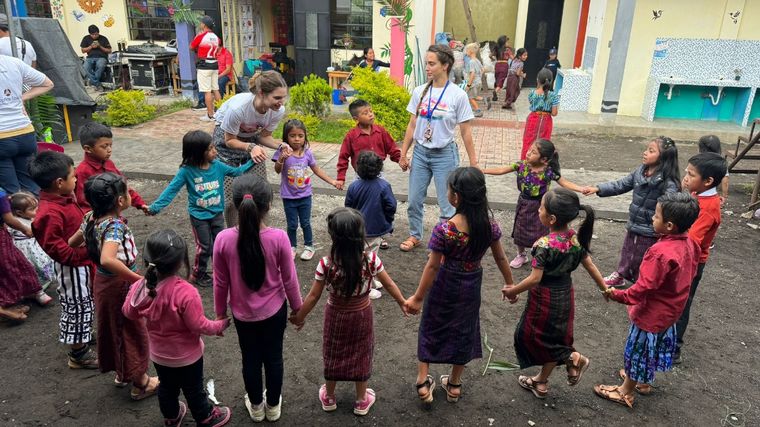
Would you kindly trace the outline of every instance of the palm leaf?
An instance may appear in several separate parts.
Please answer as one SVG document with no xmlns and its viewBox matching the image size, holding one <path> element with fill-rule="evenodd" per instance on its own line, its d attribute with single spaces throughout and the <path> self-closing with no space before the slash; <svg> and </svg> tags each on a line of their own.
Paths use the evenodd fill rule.
<svg viewBox="0 0 760 427">
<path fill-rule="evenodd" d="M 520 369 L 519 365 L 510 362 L 504 361 L 500 361 L 492 360 L 494 349 L 488 342 L 487 332 L 484 336 L 484 340 L 483 344 L 488 351 L 488 356 L 485 367 L 482 374 L 483 377 L 487 373 L 488 369 L 499 371 L 511 371 Z"/>
<path fill-rule="evenodd" d="M 43 94 L 26 102 L 26 108 L 35 131 L 38 140 L 44 140 L 45 129 L 50 128 L 55 133 L 65 135 L 65 128 L 61 113 L 55 101 L 55 97 L 50 94 Z M 66 141 L 55 141 L 58 143 L 62 143 Z"/>
</svg>

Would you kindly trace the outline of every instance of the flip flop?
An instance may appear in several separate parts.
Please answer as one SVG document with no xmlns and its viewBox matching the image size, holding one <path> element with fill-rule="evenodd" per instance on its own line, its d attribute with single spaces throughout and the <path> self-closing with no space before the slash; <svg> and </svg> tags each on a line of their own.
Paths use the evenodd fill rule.
<svg viewBox="0 0 760 427">
<path fill-rule="evenodd" d="M 0 308 L 0 317 L 9 321 L 13 323 L 18 323 L 22 322 L 27 319 L 27 314 L 18 310 L 4 308 Z"/>
<path fill-rule="evenodd" d="M 532 392 L 536 398 L 540 399 L 544 399 L 548 393 L 548 389 L 543 391 L 537 389 L 537 385 L 544 384 L 544 385 L 548 383 L 548 381 L 535 381 L 532 377 L 520 375 L 518 379 L 519 385 L 525 389 Z"/>
<path fill-rule="evenodd" d="M 417 390 L 419 398 L 425 403 L 433 403 L 433 391 L 435 388 L 435 381 L 431 375 L 427 375 L 426 379 L 423 383 L 415 384 Z M 427 386 L 428 390 L 426 394 L 420 395 L 419 390 Z"/>
<path fill-rule="evenodd" d="M 648 395 L 652 393 L 653 392 L 653 388 L 651 385 L 647 384 L 643 384 L 637 383 L 635 387 L 636 391 L 640 394 L 643 395 Z M 624 369 L 620 369 L 619 374 L 620 378 L 624 380 L 627 378 L 627 374 L 626 374 Z"/>
<path fill-rule="evenodd" d="M 595 393 L 600 397 L 610 401 L 615 402 L 633 409 L 633 405 L 635 398 L 632 393 L 628 395 L 623 395 L 619 390 L 619 386 L 597 385 L 594 388 Z"/>
<path fill-rule="evenodd" d="M 139 401 L 156 394 L 160 383 L 158 377 L 150 377 L 144 386 L 133 386 L 133 387 L 130 393 L 132 400 Z"/>
<path fill-rule="evenodd" d="M 590 364 L 590 360 L 586 357 L 581 354 L 576 352 L 579 356 L 577 364 L 572 360 L 572 355 L 566 364 L 567 372 L 568 370 L 567 380 L 567 384 L 571 386 L 577 385 L 580 381 L 583 375 L 588 368 Z M 569 370 L 572 368 L 576 369 L 576 375 L 570 375 Z"/>
<path fill-rule="evenodd" d="M 410 252 L 422 243 L 421 240 L 420 240 L 413 236 L 409 236 L 408 238 L 399 245 L 400 250 L 404 252 Z"/>
<path fill-rule="evenodd" d="M 449 375 L 441 375 L 440 380 L 441 386 L 446 392 L 447 397 L 447 401 L 451 403 L 456 403 L 459 399 L 461 395 L 461 390 L 462 384 L 457 384 L 449 383 Z M 460 395 L 455 395 L 451 393 L 450 389 L 460 389 Z"/>
<path fill-rule="evenodd" d="M 384 239 L 382 239 L 380 244 L 379 247 L 381 250 L 385 250 L 389 249 L 390 246 L 388 242 Z"/>
</svg>

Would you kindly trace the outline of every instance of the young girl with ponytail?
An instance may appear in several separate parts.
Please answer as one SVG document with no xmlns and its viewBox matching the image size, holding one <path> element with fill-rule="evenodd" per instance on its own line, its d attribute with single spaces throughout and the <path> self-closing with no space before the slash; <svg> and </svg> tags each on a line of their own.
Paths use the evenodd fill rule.
<svg viewBox="0 0 760 427">
<path fill-rule="evenodd" d="M 143 253 L 143 258 L 146 269 L 145 277 L 132 285 L 121 309 L 126 318 L 135 321 L 145 319 L 150 345 L 150 357 L 153 362 L 160 380 L 158 391 L 159 407 L 165 419 L 164 426 L 180 426 L 189 408 L 198 426 L 222 426 L 230 420 L 231 412 L 228 407 L 213 407 L 208 401 L 203 382 L 203 360 L 204 344 L 200 335 L 221 335 L 230 323 L 228 318 L 211 321 L 205 317 L 199 291 L 177 273 L 184 266 L 186 276 L 189 265 L 186 242 L 173 230 L 167 229 L 154 232 L 148 238 Z M 180 390 L 184 393 L 188 405 L 178 400 Z"/>
<path fill-rule="evenodd" d="M 607 291 L 603 278 L 589 255 L 595 215 L 593 208 L 580 204 L 577 194 L 563 188 L 557 188 L 546 193 L 542 198 L 538 214 L 541 223 L 550 229 L 549 234 L 538 240 L 533 247 L 532 273 L 517 285 L 505 285 L 502 290 L 503 298 L 514 304 L 522 292 L 529 291 L 528 300 L 515 332 L 515 350 L 521 368 L 540 365 L 542 370 L 535 376 L 519 376 L 518 381 L 520 386 L 530 391 L 539 399 L 545 398 L 548 392 L 548 378 L 557 365 L 566 364 L 568 385 L 573 386 L 577 385 L 590 363 L 589 359 L 576 351 L 573 344 L 574 296 L 571 274 L 581 263 L 602 291 Z M 580 209 L 585 212 L 585 218 L 577 233 L 568 225 L 578 217 Z"/>
<path fill-rule="evenodd" d="M 524 160 L 529 149 L 536 139 L 540 138 L 547 140 L 551 140 L 551 135 L 553 127 L 553 121 L 552 117 L 557 115 L 560 98 L 558 94 L 551 90 L 553 87 L 553 74 L 549 69 L 543 68 L 538 72 L 537 79 L 537 87 L 529 93 L 528 98 L 531 111 L 526 120 L 523 136 L 523 141 L 520 159 Z"/>
<path fill-rule="evenodd" d="M 281 395 L 284 371 L 283 366 L 283 338 L 288 316 L 286 298 L 292 312 L 296 312 L 301 308 L 302 302 L 299 283 L 287 234 L 282 230 L 268 227 L 265 222 L 273 197 L 271 186 L 267 181 L 254 174 L 247 174 L 234 179 L 232 187 L 232 199 L 237 212 L 238 226 L 225 229 L 217 236 L 213 252 L 214 288 L 214 303 L 217 319 L 227 318 L 227 308 L 229 304 L 237 332 L 242 355 L 242 372 L 246 391 L 244 402 L 251 418 L 257 423 L 264 420 L 275 421 L 280 418 L 282 399 Z M 266 375 L 266 388 L 262 382 L 262 364 Z"/>
</svg>

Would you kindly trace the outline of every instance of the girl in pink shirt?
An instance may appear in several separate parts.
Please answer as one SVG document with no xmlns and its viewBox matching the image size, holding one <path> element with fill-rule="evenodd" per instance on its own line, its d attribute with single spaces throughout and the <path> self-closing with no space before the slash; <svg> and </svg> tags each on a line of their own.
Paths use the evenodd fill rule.
<svg viewBox="0 0 760 427">
<path fill-rule="evenodd" d="M 272 190 L 267 181 L 254 174 L 248 174 L 235 178 L 232 187 L 232 199 L 238 214 L 239 225 L 220 232 L 215 242 L 213 253 L 214 287 L 214 302 L 217 319 L 227 318 L 227 305 L 231 308 L 242 354 L 243 376 L 246 391 L 244 402 L 251 418 L 257 422 L 265 420 L 274 421 L 280 418 L 282 400 L 281 395 L 284 371 L 283 366 L 283 338 L 287 320 L 286 298 L 293 312 L 299 310 L 302 304 L 300 288 L 287 234 L 283 230 L 267 227 L 264 221 L 271 206 Z M 266 397 L 262 381 L 262 365 L 266 374 Z"/>
<path fill-rule="evenodd" d="M 159 407 L 165 419 L 164 426 L 181 426 L 188 406 L 198 426 L 222 426 L 230 420 L 232 411 L 227 407 L 212 407 L 208 401 L 203 382 L 203 358 L 204 344 L 200 335 L 220 335 L 230 324 L 229 319 L 210 320 L 205 317 L 200 296 L 195 287 L 177 275 L 181 265 L 188 271 L 188 256 L 186 242 L 174 230 L 159 230 L 149 236 L 143 254 L 146 267 L 145 277 L 132 285 L 122 307 L 123 315 L 132 320 L 145 319 L 149 337 L 150 357 L 154 364 L 160 381 L 158 392 Z M 180 388 L 186 396 L 187 405 L 178 400 Z"/>
</svg>

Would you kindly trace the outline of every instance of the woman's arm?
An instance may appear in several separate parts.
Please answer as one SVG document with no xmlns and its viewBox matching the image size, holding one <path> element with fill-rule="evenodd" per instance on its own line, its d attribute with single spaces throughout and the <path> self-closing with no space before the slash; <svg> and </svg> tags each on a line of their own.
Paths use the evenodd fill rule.
<svg viewBox="0 0 760 427">
<path fill-rule="evenodd" d="M 316 164 L 314 164 L 311 168 L 314 173 L 314 174 L 327 183 L 334 187 L 338 188 L 338 184 L 336 180 L 333 179 L 324 172 L 324 170 Z"/>
<path fill-rule="evenodd" d="M 141 276 L 129 268 L 121 261 L 117 259 L 117 253 L 121 243 L 113 241 L 104 241 L 102 245 L 100 260 L 100 265 L 109 272 L 128 282 L 133 283 L 143 278 Z"/>
<path fill-rule="evenodd" d="M 428 261 L 424 268 L 417 290 L 411 297 L 407 299 L 405 303 L 407 310 L 410 314 L 417 314 L 420 310 L 424 299 L 435 279 L 440 268 L 440 265 L 444 255 L 440 252 L 432 251 L 429 255 Z"/>
<path fill-rule="evenodd" d="M 477 156 L 475 152 L 472 136 L 470 120 L 464 122 L 460 123 L 460 131 L 465 147 L 469 159 L 469 163 L 471 167 L 478 167 Z"/>
<path fill-rule="evenodd" d="M 413 137 L 416 126 L 417 116 L 413 114 L 410 114 L 410 119 L 407 126 L 404 137 L 401 150 L 401 155 L 399 161 L 399 165 L 403 171 L 408 170 L 409 166 L 409 162 L 407 156 L 408 150 L 410 149 L 413 142 Z"/>
<path fill-rule="evenodd" d="M 51 90 L 54 86 L 53 82 L 49 78 L 45 78 L 45 80 L 43 84 L 39 86 L 34 86 L 29 90 L 27 92 L 23 93 L 21 97 L 22 101 L 27 101 L 45 93 Z"/>
</svg>

